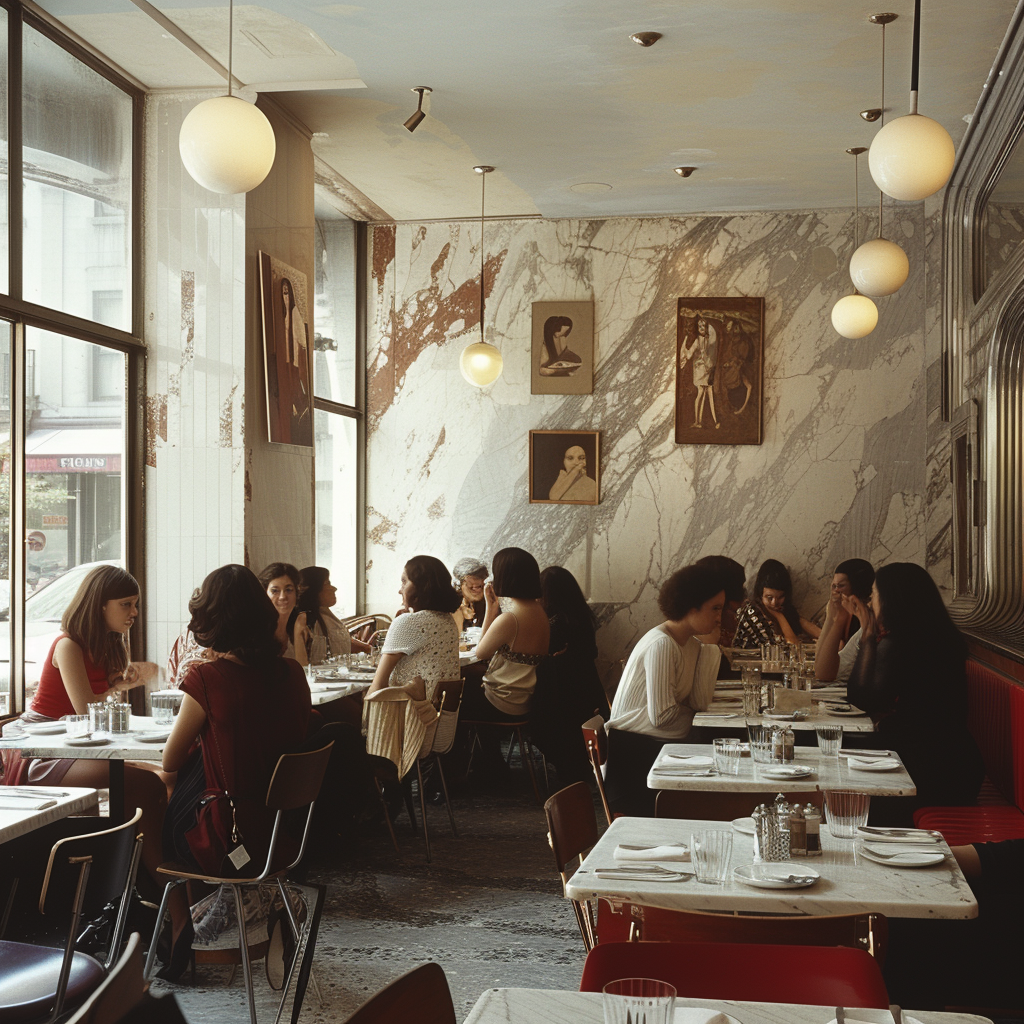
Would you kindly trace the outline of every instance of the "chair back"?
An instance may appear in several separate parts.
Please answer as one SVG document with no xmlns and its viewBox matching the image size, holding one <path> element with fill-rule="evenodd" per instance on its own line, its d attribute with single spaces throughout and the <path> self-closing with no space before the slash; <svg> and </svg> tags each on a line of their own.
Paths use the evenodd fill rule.
<svg viewBox="0 0 1024 1024">
<path fill-rule="evenodd" d="M 392 1024 L 397 1021 L 414 1021 L 418 1024 L 456 1024 L 456 1017 L 450 990 L 443 969 L 436 963 L 431 962 L 422 965 L 400 977 L 362 1004 L 348 1019 L 346 1024 Z"/>
<path fill-rule="evenodd" d="M 607 821 L 611 824 L 613 817 L 605 792 L 603 766 L 607 759 L 607 736 L 603 716 L 596 715 L 581 725 L 584 742 L 598 788 Z"/>
<path fill-rule="evenodd" d="M 607 942 L 594 946 L 587 955 L 580 988 L 584 992 L 600 992 L 609 981 L 625 977 L 645 977 L 667 982 L 675 987 L 680 997 L 716 1000 L 745 1000 L 760 1002 L 888 1008 L 889 998 L 880 965 L 863 950 L 834 946 L 755 944 L 722 945 L 699 942 Z"/>
<path fill-rule="evenodd" d="M 736 818 L 749 816 L 755 807 L 771 799 L 771 794 L 737 793 L 687 790 L 662 790 L 657 793 L 655 801 L 655 817 L 694 820 L 730 821 Z M 811 803 L 821 808 L 823 795 L 819 790 L 799 793 L 786 793 L 789 802 Z"/>
<path fill-rule="evenodd" d="M 563 892 L 569 876 L 566 866 L 573 858 L 579 858 L 580 862 L 587 851 L 596 844 L 598 838 L 597 821 L 590 789 L 583 782 L 577 782 L 557 792 L 545 802 L 544 809 L 548 827 L 548 839 L 556 861 L 556 867 L 563 885 Z M 594 913 L 590 905 L 572 899 L 572 905 L 585 947 L 589 951 L 595 941 Z"/>
<path fill-rule="evenodd" d="M 761 943 L 791 946 L 840 946 L 863 950 L 871 955 L 881 964 L 884 960 L 888 936 L 887 919 L 880 913 L 819 916 L 780 916 L 734 915 L 633 906 L 634 921 L 638 923 L 636 938 L 650 942 L 732 943 L 736 944 Z"/>
<path fill-rule="evenodd" d="M 141 935 L 136 932 L 129 937 L 124 952 L 104 981 L 70 1019 L 66 1024 L 116 1024 L 141 1002 L 145 996 L 147 986 L 143 976 L 143 965 Z"/>
<path fill-rule="evenodd" d="M 464 680 L 460 679 L 437 684 L 439 692 L 437 705 L 438 718 L 429 748 L 425 753 L 421 750 L 423 756 L 448 753 L 454 744 L 462 695 L 464 687 Z"/>
<path fill-rule="evenodd" d="M 266 801 L 267 807 L 273 811 L 286 811 L 309 805 L 317 799 L 333 746 L 332 740 L 315 750 L 282 754 L 277 763 L 269 785 Z"/>
<path fill-rule="evenodd" d="M 369 642 L 371 636 L 380 629 L 385 629 L 389 627 L 392 621 L 391 617 L 385 614 L 374 614 L 349 617 L 343 620 L 345 626 L 351 637 L 365 643 Z"/>
</svg>

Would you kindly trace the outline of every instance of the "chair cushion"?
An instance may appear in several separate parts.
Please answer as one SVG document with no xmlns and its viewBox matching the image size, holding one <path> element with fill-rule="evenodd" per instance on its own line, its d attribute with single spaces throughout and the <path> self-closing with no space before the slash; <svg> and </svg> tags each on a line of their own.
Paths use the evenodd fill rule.
<svg viewBox="0 0 1024 1024">
<path fill-rule="evenodd" d="M 954 807 L 921 807 L 914 815 L 915 826 L 938 830 L 950 845 L 964 845 L 979 842 L 989 842 L 1024 838 L 1024 814 L 1014 806 L 1000 806 Z"/>
<path fill-rule="evenodd" d="M 9 941 L 0 941 L 0 978 L 4 979 L 0 991 L 0 1024 L 29 1021 L 48 1016 L 52 1008 L 63 956 L 63 949 L 38 946 Z M 90 956 L 76 952 L 73 958 L 65 1002 L 65 1008 L 71 1008 L 88 996 L 105 978 L 104 968 Z"/>
</svg>

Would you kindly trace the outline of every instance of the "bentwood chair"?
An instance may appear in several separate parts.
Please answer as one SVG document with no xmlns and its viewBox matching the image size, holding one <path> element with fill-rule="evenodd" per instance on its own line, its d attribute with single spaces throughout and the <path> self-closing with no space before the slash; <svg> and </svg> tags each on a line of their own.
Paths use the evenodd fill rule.
<svg viewBox="0 0 1024 1024">
<path fill-rule="evenodd" d="M 348 1019 L 346 1024 L 392 1024 L 399 1021 L 414 1021 L 418 1024 L 456 1024 L 456 1017 L 450 990 L 443 969 L 436 963 L 430 962 L 420 966 L 400 977 L 363 1003 Z"/>
<path fill-rule="evenodd" d="M 147 988 L 143 976 L 143 959 L 141 947 L 141 936 L 136 932 L 130 936 L 124 952 L 106 979 L 70 1019 L 66 1024 L 116 1024 L 144 1000 Z"/>
<path fill-rule="evenodd" d="M 569 877 L 598 839 L 597 820 L 590 790 L 586 784 L 577 782 L 555 793 L 544 805 L 548 828 L 548 839 L 563 886 L 563 894 Z M 595 911 L 587 901 L 570 900 L 585 947 L 588 951 L 595 945 Z M 566 866 L 574 859 L 578 860 L 569 871 Z"/>
<path fill-rule="evenodd" d="M 38 903 L 39 914 L 48 916 L 58 912 L 59 900 L 73 890 L 69 923 L 63 949 L 0 939 L 0 1022 L 56 1021 L 67 1008 L 77 1006 L 102 984 L 119 953 L 141 851 L 142 836 L 138 832 L 141 809 L 128 821 L 108 830 L 60 839 L 50 851 Z M 118 907 L 105 963 L 76 949 L 83 922 L 102 914 L 110 903 Z"/>
<path fill-rule="evenodd" d="M 230 888 L 233 893 L 239 934 L 239 950 L 248 1001 L 251 1024 L 257 1024 L 250 953 L 246 935 L 243 890 L 271 878 L 277 882 L 280 899 L 289 921 L 296 949 L 300 949 L 307 932 L 311 916 L 308 912 L 304 923 L 300 928 L 284 884 L 286 875 L 300 863 L 305 852 L 315 805 L 333 746 L 332 742 L 315 750 L 284 754 L 279 758 L 268 788 L 266 806 L 275 816 L 267 857 L 260 874 L 248 877 L 223 878 L 191 871 L 179 864 L 169 863 L 160 866 L 157 871 L 170 877 L 165 888 L 145 966 L 145 977 L 150 978 L 156 951 L 157 941 L 167 911 L 170 895 L 175 887 L 193 881 Z M 289 864 L 280 867 L 278 849 L 285 813 L 305 807 L 307 811 L 299 852 Z M 286 1002 L 298 959 L 293 957 L 283 988 L 279 1019 Z"/>
<path fill-rule="evenodd" d="M 598 714 L 582 724 L 582 733 L 588 757 L 594 774 L 605 815 L 610 826 L 614 817 L 607 799 L 604 783 L 605 766 L 607 759 L 607 736 L 604 719 Z"/>
<path fill-rule="evenodd" d="M 633 977 L 651 978 L 674 985 L 680 997 L 816 1005 L 833 1005 L 888 1009 L 889 998 L 879 962 L 863 950 L 837 946 L 704 943 L 695 942 L 616 942 L 596 944 L 587 954 L 580 989 L 585 992 L 600 992 L 609 981 Z"/>
<path fill-rule="evenodd" d="M 464 681 L 460 679 L 440 684 L 441 690 L 440 696 L 436 698 L 437 724 L 432 737 L 429 751 L 417 760 L 416 765 L 423 832 L 427 862 L 431 862 L 431 851 L 426 809 L 423 766 L 433 767 L 438 773 L 453 836 L 458 839 L 458 832 L 451 804 L 441 758 L 451 750 L 455 740 Z"/>
</svg>

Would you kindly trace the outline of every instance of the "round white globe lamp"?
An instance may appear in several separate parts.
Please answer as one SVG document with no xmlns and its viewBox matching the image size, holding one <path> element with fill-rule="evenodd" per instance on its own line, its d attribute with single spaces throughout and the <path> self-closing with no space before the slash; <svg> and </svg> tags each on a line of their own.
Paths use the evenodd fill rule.
<svg viewBox="0 0 1024 1024">
<path fill-rule="evenodd" d="M 481 388 L 489 386 L 502 374 L 503 360 L 500 352 L 496 347 L 485 342 L 476 342 L 466 347 L 462 352 L 460 358 L 460 370 L 466 381 L 476 387 Z"/>
<path fill-rule="evenodd" d="M 883 238 L 876 238 L 861 245 L 853 254 L 850 264 L 850 277 L 856 289 L 865 295 L 877 297 L 891 295 L 902 287 L 909 275 L 909 260 L 902 248 L 895 243 Z"/>
<path fill-rule="evenodd" d="M 871 333 L 877 324 L 878 316 L 877 308 L 871 299 L 858 293 L 840 298 L 833 308 L 831 317 L 834 328 L 843 337 L 849 339 L 859 339 Z"/>
<path fill-rule="evenodd" d="M 917 201 L 932 195 L 945 185 L 952 171 L 955 157 L 955 147 L 949 134 L 937 121 L 920 114 L 912 113 L 898 118 L 881 128 L 875 136 L 869 149 L 869 169 L 878 189 L 896 200 Z"/>
<path fill-rule="evenodd" d="M 237 194 L 251 191 L 264 181 L 273 166 L 276 150 L 276 142 L 272 126 L 264 114 L 255 105 L 235 96 L 219 96 L 201 102 L 192 109 L 183 121 L 179 136 L 179 150 L 184 165 L 195 181 L 209 190 L 221 194 Z"/>
</svg>

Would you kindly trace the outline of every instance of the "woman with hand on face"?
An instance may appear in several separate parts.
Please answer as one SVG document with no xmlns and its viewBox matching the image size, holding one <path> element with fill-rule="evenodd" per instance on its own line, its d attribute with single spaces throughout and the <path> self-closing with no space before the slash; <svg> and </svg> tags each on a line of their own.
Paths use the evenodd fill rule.
<svg viewBox="0 0 1024 1024">
<path fill-rule="evenodd" d="M 966 641 L 952 622 L 937 587 L 925 569 L 911 563 L 894 563 L 878 568 L 869 603 L 865 604 L 855 593 L 843 598 L 844 607 L 861 621 L 859 653 L 848 684 L 848 700 L 873 717 L 882 744 L 897 751 L 915 783 L 918 796 L 894 800 L 903 820 L 909 821 L 911 812 L 918 806 L 950 806 L 974 804 L 985 772 L 981 756 L 967 725 Z M 872 821 L 877 809 L 872 799 Z"/>
<path fill-rule="evenodd" d="M 677 571 L 663 584 L 657 603 L 666 620 L 643 635 L 628 658 L 613 701 L 608 727 L 609 743 L 605 787 L 610 806 L 617 813 L 646 816 L 654 815 L 654 792 L 647 787 L 647 775 L 664 743 L 684 741 L 691 729 L 694 713 L 707 708 L 713 695 L 722 653 L 716 644 L 702 644 L 696 637 L 717 631 L 725 602 L 725 582 L 717 569 L 697 563 Z"/>
<path fill-rule="evenodd" d="M 299 594 L 301 577 L 297 568 L 289 563 L 275 562 L 269 564 L 258 577 L 278 614 L 278 622 L 274 633 L 282 648 L 282 656 L 295 659 L 298 648 L 303 646 L 306 626 L 306 614 L 301 612 L 293 617 Z"/>
<path fill-rule="evenodd" d="M 468 557 L 457 560 L 453 568 L 453 577 L 456 591 L 462 600 L 460 606 L 454 613 L 456 624 L 461 633 L 467 626 L 482 627 L 486 613 L 486 603 L 484 597 L 484 585 L 489 574 L 487 566 L 477 558 Z"/>
<path fill-rule="evenodd" d="M 817 680 L 847 682 L 857 656 L 861 634 L 861 622 L 844 605 L 843 598 L 854 595 L 864 604 L 869 603 L 875 572 L 870 563 L 863 559 L 846 559 L 837 565 L 832 580 L 830 597 L 826 610 L 826 616 L 818 642 L 814 667 Z"/>
<path fill-rule="evenodd" d="M 597 498 L 597 482 L 587 475 L 587 458 L 584 449 L 579 446 L 572 446 L 565 452 L 563 466 L 549 492 L 549 501 L 568 501 L 595 502 Z"/>
<path fill-rule="evenodd" d="M 806 638 L 817 639 L 821 631 L 817 625 L 801 616 L 792 601 L 792 582 L 788 569 L 776 559 L 767 559 L 760 567 L 755 581 L 752 597 L 740 607 L 732 646 L 740 648 L 757 648 L 764 644 L 776 644 L 783 641 L 793 643 Z"/>
<path fill-rule="evenodd" d="M 287 635 L 295 638 L 294 647 L 296 660 L 303 666 L 321 664 L 326 658 L 356 652 L 369 652 L 370 645 L 351 637 L 345 625 L 332 611 L 337 602 L 337 589 L 331 582 L 328 568 L 309 566 L 300 571 L 300 592 L 287 624 Z M 298 627 L 299 616 L 303 617 L 303 627 Z"/>
</svg>

